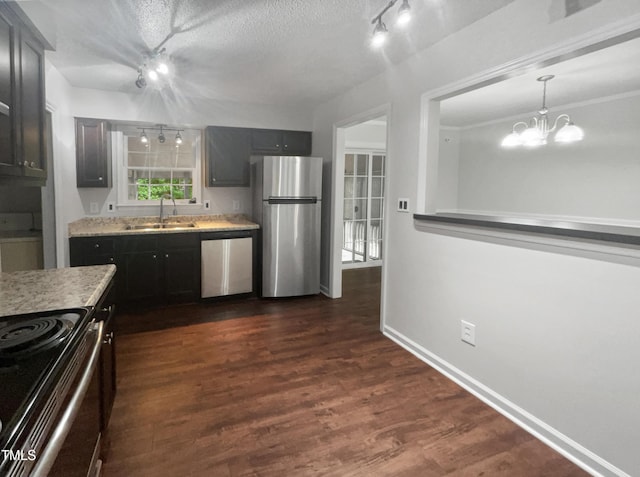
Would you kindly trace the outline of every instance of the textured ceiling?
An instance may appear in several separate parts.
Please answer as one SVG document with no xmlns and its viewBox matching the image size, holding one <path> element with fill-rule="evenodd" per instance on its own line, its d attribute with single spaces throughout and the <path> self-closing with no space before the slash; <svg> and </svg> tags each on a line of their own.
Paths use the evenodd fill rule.
<svg viewBox="0 0 640 477">
<path fill-rule="evenodd" d="M 414 19 L 403 32 L 391 24 L 399 3 L 383 17 L 390 31 L 389 43 L 380 51 L 370 48 L 371 20 L 388 2 L 383 0 L 42 0 L 22 2 L 27 13 L 55 45 L 56 51 L 46 53 L 50 60 L 73 86 L 135 93 L 139 91 L 134 84 L 137 68 L 144 54 L 169 37 L 165 44 L 175 66 L 171 88 L 181 95 L 243 102 L 288 105 L 314 105 L 327 100 L 380 73 L 389 65 L 400 61 L 513 1 L 509 0 L 411 0 Z"/>
</svg>

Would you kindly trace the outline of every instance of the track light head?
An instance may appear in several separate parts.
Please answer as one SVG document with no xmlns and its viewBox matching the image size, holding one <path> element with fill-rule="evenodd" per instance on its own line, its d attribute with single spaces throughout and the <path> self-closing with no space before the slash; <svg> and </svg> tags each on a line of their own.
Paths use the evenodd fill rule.
<svg viewBox="0 0 640 477">
<path fill-rule="evenodd" d="M 407 24 L 411 19 L 411 8 L 407 0 L 403 0 L 403 2 L 398 11 L 397 21 L 396 19 L 397 24 L 403 26 Z"/>
<path fill-rule="evenodd" d="M 148 137 L 144 129 L 143 130 L 141 134 L 140 139 L 143 144 L 147 144 L 148 142 Z"/>
<path fill-rule="evenodd" d="M 180 133 L 180 131 L 178 131 L 176 135 L 175 140 L 176 145 L 181 145 L 183 141 L 182 137 Z"/>
<path fill-rule="evenodd" d="M 373 32 L 372 41 L 372 45 L 375 47 L 379 47 L 383 45 L 386 40 L 388 33 L 386 26 L 382 21 L 381 17 L 378 17 L 378 20 L 374 28 Z"/>
<path fill-rule="evenodd" d="M 141 71 L 139 74 L 137 80 L 136 79 L 135 84 L 138 88 L 142 88 L 146 86 L 146 81 Z"/>
</svg>

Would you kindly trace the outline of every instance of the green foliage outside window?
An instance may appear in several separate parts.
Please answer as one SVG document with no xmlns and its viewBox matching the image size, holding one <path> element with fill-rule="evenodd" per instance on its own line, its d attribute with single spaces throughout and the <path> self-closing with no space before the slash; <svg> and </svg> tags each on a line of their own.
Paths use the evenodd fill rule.
<svg viewBox="0 0 640 477">
<path fill-rule="evenodd" d="M 159 200 L 163 195 L 167 194 L 172 195 L 174 199 L 190 199 L 192 195 L 192 183 L 191 179 L 176 179 L 160 178 L 144 179 L 140 178 L 136 180 L 137 190 L 137 200 Z"/>
</svg>

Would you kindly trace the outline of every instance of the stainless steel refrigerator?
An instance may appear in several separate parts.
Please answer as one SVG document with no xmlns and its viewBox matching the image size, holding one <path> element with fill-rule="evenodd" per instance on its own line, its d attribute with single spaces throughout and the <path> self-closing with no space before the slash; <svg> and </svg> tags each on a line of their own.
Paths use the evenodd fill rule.
<svg viewBox="0 0 640 477">
<path fill-rule="evenodd" d="M 319 293 L 320 275 L 320 243 L 322 179 L 322 158 L 316 157 L 288 156 L 261 156 L 252 158 L 253 218 L 261 226 L 262 236 L 262 297 L 283 297 L 315 294 Z"/>
</svg>

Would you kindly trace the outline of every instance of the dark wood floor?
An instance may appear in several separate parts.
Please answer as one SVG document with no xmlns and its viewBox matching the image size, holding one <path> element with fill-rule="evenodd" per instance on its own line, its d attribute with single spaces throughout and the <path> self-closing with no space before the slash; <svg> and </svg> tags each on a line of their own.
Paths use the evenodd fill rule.
<svg viewBox="0 0 640 477">
<path fill-rule="evenodd" d="M 322 296 L 291 299 L 242 301 L 172 307 L 158 311 L 118 315 L 118 391 L 106 443 L 107 461 L 103 469 L 105 477 L 166 476 L 338 476 L 487 476 L 583 476 L 587 474 L 467 392 L 383 336 L 379 330 L 379 268 L 344 272 L 344 298 L 335 301 Z"/>
</svg>

